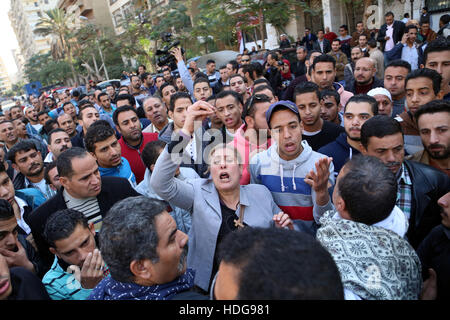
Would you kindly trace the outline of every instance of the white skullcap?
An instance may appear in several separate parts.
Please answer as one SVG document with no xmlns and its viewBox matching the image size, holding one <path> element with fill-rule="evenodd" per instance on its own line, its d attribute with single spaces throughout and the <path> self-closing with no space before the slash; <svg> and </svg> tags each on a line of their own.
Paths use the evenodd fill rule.
<svg viewBox="0 0 450 320">
<path fill-rule="evenodd" d="M 29 109 L 34 109 L 34 106 L 27 105 L 23 110 L 23 113 L 26 114 L 26 111 Z"/>
<path fill-rule="evenodd" d="M 372 96 L 379 95 L 384 95 L 388 97 L 391 102 L 392 102 L 392 98 L 390 92 L 386 89 L 381 87 L 377 87 L 377 88 L 372 89 L 366 94 L 368 95 L 374 97 Z"/>
</svg>

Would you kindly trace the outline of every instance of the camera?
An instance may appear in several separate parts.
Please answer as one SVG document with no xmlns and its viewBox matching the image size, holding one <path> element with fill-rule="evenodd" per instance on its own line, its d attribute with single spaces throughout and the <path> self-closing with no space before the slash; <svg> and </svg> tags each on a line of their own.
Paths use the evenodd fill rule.
<svg viewBox="0 0 450 320">
<path fill-rule="evenodd" d="M 176 63 L 176 59 L 175 58 L 169 51 L 180 44 L 180 40 L 173 40 L 172 42 L 172 37 L 173 37 L 172 33 L 165 32 L 161 34 L 161 36 L 162 41 L 167 44 L 163 47 L 164 48 L 156 50 L 156 55 L 160 57 L 157 58 L 157 65 L 161 67 L 167 65 L 173 70 L 177 69 Z M 181 49 L 182 55 L 186 51 L 182 48 Z"/>
</svg>

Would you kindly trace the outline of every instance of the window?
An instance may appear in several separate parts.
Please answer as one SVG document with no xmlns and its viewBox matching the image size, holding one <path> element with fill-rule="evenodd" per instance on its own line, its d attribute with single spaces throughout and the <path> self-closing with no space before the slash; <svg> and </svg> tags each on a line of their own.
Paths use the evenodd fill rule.
<svg viewBox="0 0 450 320">
<path fill-rule="evenodd" d="M 109 2 L 110 6 L 117 2 L 119 0 L 109 0 Z"/>
<path fill-rule="evenodd" d="M 425 5 L 427 6 L 430 13 L 434 13 L 446 11 L 450 10 L 450 0 L 425 0 Z"/>
</svg>

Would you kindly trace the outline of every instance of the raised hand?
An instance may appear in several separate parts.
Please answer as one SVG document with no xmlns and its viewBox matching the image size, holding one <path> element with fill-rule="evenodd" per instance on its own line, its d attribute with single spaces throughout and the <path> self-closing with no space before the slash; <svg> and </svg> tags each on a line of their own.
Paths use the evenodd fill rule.
<svg viewBox="0 0 450 320">
<path fill-rule="evenodd" d="M 105 264 L 98 249 L 96 249 L 91 253 L 89 253 L 83 264 L 81 271 L 81 277 L 80 282 L 83 288 L 88 289 L 92 289 L 104 278 L 103 268 Z"/>
</svg>

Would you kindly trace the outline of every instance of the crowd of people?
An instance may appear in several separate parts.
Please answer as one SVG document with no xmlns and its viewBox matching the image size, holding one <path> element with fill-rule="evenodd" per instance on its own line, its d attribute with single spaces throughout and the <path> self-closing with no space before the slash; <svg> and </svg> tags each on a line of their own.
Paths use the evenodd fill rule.
<svg viewBox="0 0 450 320">
<path fill-rule="evenodd" d="M 216 68 L 216 61 L 208 60 L 204 71 L 193 61 L 187 64 L 181 48 L 170 49 L 177 62 L 177 72 L 166 65 L 156 77 L 140 66 L 136 73 L 124 74 L 131 84 L 118 87 L 112 84 L 102 90 L 91 80 L 83 91 L 76 89 L 35 96 L 0 113 L 0 299 L 21 300 L 166 300 L 251 299 L 444 300 L 450 296 L 450 64 L 449 15 L 442 15 L 438 34 L 431 30 L 429 19 L 398 21 L 390 11 L 379 31 L 365 30 L 361 21 L 351 36 L 346 25 L 339 27 L 339 37 L 327 28 L 314 33 L 308 27 L 295 45 L 296 60 L 289 60 L 286 53 L 293 47 L 285 34 L 280 38 L 280 49 L 265 52 L 263 64 L 256 60 L 255 48 Z"/>
</svg>

